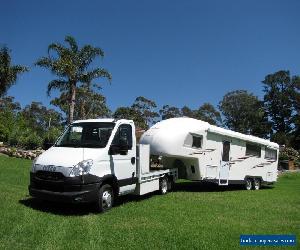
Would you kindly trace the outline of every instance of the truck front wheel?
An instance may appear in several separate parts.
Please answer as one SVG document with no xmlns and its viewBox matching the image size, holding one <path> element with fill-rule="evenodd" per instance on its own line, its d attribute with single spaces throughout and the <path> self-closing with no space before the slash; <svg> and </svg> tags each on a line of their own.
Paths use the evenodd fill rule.
<svg viewBox="0 0 300 250">
<path fill-rule="evenodd" d="M 160 179 L 159 184 L 159 191 L 161 195 L 162 193 L 162 195 L 167 193 L 168 191 L 168 185 L 169 187 L 168 183 L 168 179 L 164 177 Z"/>
<path fill-rule="evenodd" d="M 96 211 L 99 212 L 105 212 L 111 209 L 113 205 L 114 199 L 114 195 L 112 187 L 108 184 L 104 184 L 104 185 L 100 187 L 98 195 L 98 199 L 96 203 Z"/>
</svg>

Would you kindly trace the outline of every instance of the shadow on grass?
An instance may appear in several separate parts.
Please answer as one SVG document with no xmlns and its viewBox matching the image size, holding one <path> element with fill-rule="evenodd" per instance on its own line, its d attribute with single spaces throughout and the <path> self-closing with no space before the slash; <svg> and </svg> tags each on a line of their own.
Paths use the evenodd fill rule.
<svg viewBox="0 0 300 250">
<path fill-rule="evenodd" d="M 79 204 L 57 202 L 42 200 L 30 197 L 26 197 L 26 198 L 19 200 L 19 203 L 29 208 L 43 212 L 66 216 L 81 216 L 91 214 L 97 214 L 93 203 L 77 203 Z M 154 192 L 142 196 L 130 195 L 121 196 L 115 201 L 114 208 L 130 202 L 139 202 L 148 199 L 158 194 Z"/>
<path fill-rule="evenodd" d="M 41 200 L 31 197 L 27 197 L 18 201 L 19 203 L 27 207 L 40 211 L 53 214 L 67 216 L 81 216 L 91 214 L 96 214 L 94 204 L 90 203 L 80 203 L 76 204 L 66 203 L 61 203 L 49 201 Z M 244 187 L 240 185 L 219 186 L 215 184 L 211 183 L 189 182 L 182 182 L 180 183 L 176 183 L 174 187 L 173 192 L 218 192 L 239 191 L 244 189 Z M 130 202 L 138 202 L 146 200 L 158 194 L 158 192 L 153 192 L 142 196 L 132 195 L 121 196 L 115 201 L 114 208 Z M 263 186 L 262 189 L 272 189 L 272 186 Z"/>
<path fill-rule="evenodd" d="M 234 185 L 222 186 L 218 186 L 217 184 L 205 182 L 191 182 L 190 181 L 186 182 L 176 183 L 173 191 L 176 192 L 220 192 L 239 191 L 244 190 L 246 191 L 244 186 L 242 185 Z M 262 186 L 261 189 L 271 189 L 274 187 L 270 186 Z"/>
<path fill-rule="evenodd" d="M 33 209 L 36 210 L 48 213 L 57 214 L 55 215 L 74 216 L 80 216 L 90 214 L 95 212 L 93 205 L 93 204 L 84 203 L 80 204 L 62 203 L 43 200 L 41 200 L 34 198 L 30 197 L 26 197 L 26 198 L 19 200 L 19 203 L 25 206 Z"/>
</svg>

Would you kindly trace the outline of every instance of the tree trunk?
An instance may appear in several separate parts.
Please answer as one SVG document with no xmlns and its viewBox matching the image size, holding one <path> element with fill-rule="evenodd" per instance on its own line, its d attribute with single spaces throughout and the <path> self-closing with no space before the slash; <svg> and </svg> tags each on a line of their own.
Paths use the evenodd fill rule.
<svg viewBox="0 0 300 250">
<path fill-rule="evenodd" d="M 71 82 L 70 91 L 70 96 L 69 111 L 69 115 L 68 122 L 69 124 L 73 122 L 74 114 L 75 103 L 76 97 L 76 82 Z"/>
<path fill-rule="evenodd" d="M 84 88 L 81 89 L 82 93 L 81 91 L 82 96 L 80 104 L 80 118 L 82 119 L 86 119 L 85 104 L 86 104 L 85 100 L 86 96 L 85 97 L 86 92 Z"/>
<path fill-rule="evenodd" d="M 85 99 L 84 101 L 85 96 L 82 101 L 82 119 L 86 119 L 85 106 Z"/>
<path fill-rule="evenodd" d="M 291 170 L 295 170 L 295 167 L 294 160 L 289 160 L 288 163 L 288 169 Z"/>
</svg>

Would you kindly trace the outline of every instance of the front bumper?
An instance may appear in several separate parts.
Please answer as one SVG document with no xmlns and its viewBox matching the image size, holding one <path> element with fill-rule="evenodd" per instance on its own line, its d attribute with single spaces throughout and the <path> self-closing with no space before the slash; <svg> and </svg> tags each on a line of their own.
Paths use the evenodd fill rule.
<svg viewBox="0 0 300 250">
<path fill-rule="evenodd" d="M 97 200 L 98 191 L 100 185 L 96 184 L 91 184 L 93 185 L 86 185 L 81 188 L 83 189 L 87 189 L 82 191 L 66 192 L 57 192 L 45 190 L 42 190 L 34 188 L 29 185 L 29 194 L 33 197 L 44 200 L 55 201 L 60 202 L 71 203 L 92 202 Z"/>
<path fill-rule="evenodd" d="M 30 178 L 30 185 L 28 186 L 29 192 L 31 196 L 39 199 L 53 201 L 69 203 L 80 203 L 93 202 L 97 200 L 98 196 L 98 191 L 100 187 L 101 183 L 101 179 L 94 176 L 86 176 L 85 178 L 79 177 L 64 177 L 63 179 L 57 180 L 42 179 L 38 177 L 35 173 L 31 173 Z"/>
</svg>

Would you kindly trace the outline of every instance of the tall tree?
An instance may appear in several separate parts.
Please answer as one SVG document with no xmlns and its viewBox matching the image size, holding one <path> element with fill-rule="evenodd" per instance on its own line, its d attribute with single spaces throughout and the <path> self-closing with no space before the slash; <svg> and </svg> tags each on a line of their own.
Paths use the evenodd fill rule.
<svg viewBox="0 0 300 250">
<path fill-rule="evenodd" d="M 291 143 L 294 148 L 299 150 L 300 148 L 300 76 L 294 76 L 292 79 L 293 84 L 294 88 L 293 101 L 294 112 L 295 112 L 294 116 L 293 116 L 294 130 L 292 134 L 292 139 Z"/>
<path fill-rule="evenodd" d="M 69 105 L 68 118 L 69 123 L 73 121 L 76 98 L 76 94 L 77 88 L 87 83 L 100 88 L 100 83 L 93 83 L 93 80 L 100 78 L 105 78 L 111 81 L 111 74 L 106 69 L 100 68 L 90 68 L 92 63 L 97 57 L 104 58 L 104 53 L 102 49 L 98 47 L 94 47 L 90 45 L 85 45 L 80 49 L 75 39 L 71 36 L 66 36 L 65 40 L 67 47 L 59 43 L 53 43 L 48 46 L 48 56 L 40 58 L 35 64 L 48 69 L 59 78 L 49 82 L 47 92 L 49 96 L 52 89 L 56 89 L 68 95 L 68 101 Z"/>
<path fill-rule="evenodd" d="M 77 107 L 74 111 L 74 116 L 73 114 L 74 119 L 86 119 L 91 118 L 89 119 L 97 118 L 106 117 L 110 116 L 111 112 L 107 106 L 106 102 L 106 98 L 102 95 L 98 93 L 96 93 L 91 90 L 82 87 L 77 89 L 77 96 L 75 104 L 76 108 Z M 68 94 L 63 92 L 60 96 L 52 100 L 51 104 L 58 107 L 66 114 L 68 114 Z"/>
<path fill-rule="evenodd" d="M 8 96 L 4 96 L 6 97 L 0 98 L 0 141 L 3 142 L 7 142 L 9 138 L 9 136 L 12 132 L 15 125 L 18 112 L 22 109 L 19 103 L 14 101 L 14 97 Z"/>
<path fill-rule="evenodd" d="M 257 97 L 250 93 L 244 90 L 238 90 L 227 93 L 219 104 L 219 109 L 220 109 L 225 119 L 224 120 L 225 125 L 230 129 L 241 133 L 250 134 L 262 137 L 267 137 L 270 133 L 270 126 L 267 119 L 267 115 L 264 109 L 263 104 Z"/>
<path fill-rule="evenodd" d="M 212 104 L 208 103 L 205 103 L 201 106 L 200 106 L 198 110 L 194 111 L 196 118 L 209 123 L 213 125 L 221 125 L 222 121 L 221 117 L 220 112 L 218 112 Z"/>
<path fill-rule="evenodd" d="M 292 97 L 294 94 L 294 87 L 292 79 L 289 71 L 285 71 L 281 70 L 272 74 L 267 75 L 262 82 L 264 87 L 265 96 L 264 94 L 264 103 L 272 124 L 272 129 L 274 133 L 271 137 L 280 144 L 286 144 L 288 141 L 288 134 L 292 131 L 293 115 L 293 102 Z"/>
<path fill-rule="evenodd" d="M 0 97 L 3 97 L 11 86 L 16 83 L 17 79 L 20 74 L 25 72 L 28 71 L 28 68 L 24 66 L 18 65 L 11 65 L 11 61 L 10 50 L 5 46 L 1 48 L 0 49 Z"/>
<path fill-rule="evenodd" d="M 41 136 L 52 127 L 61 127 L 62 125 L 62 115 L 56 111 L 52 109 L 48 109 L 39 102 L 32 102 L 31 104 L 26 106 L 20 113 L 24 118 L 25 121 L 28 126 L 29 127 L 35 131 Z"/>
<path fill-rule="evenodd" d="M 208 103 L 204 103 L 204 104 L 200 106 L 197 110 L 194 110 L 186 106 L 185 105 L 182 109 L 181 107 L 181 116 L 188 117 L 205 121 L 213 125 L 221 125 L 222 121 L 220 113 L 212 104 Z"/>
<path fill-rule="evenodd" d="M 186 117 L 195 118 L 196 118 L 196 114 L 195 111 L 186 106 L 185 106 L 181 108 L 181 112 L 182 116 Z"/>
<path fill-rule="evenodd" d="M 155 109 L 157 106 L 155 102 L 142 96 L 140 96 L 136 98 L 131 108 L 138 114 L 143 118 L 145 124 L 144 124 L 143 128 L 147 128 L 158 120 L 155 119 L 159 117 L 159 115 L 155 110 Z"/>
<path fill-rule="evenodd" d="M 117 108 L 113 115 L 114 118 L 121 119 L 130 119 L 134 121 L 137 127 L 141 128 L 142 129 L 146 129 L 151 125 L 156 122 L 156 118 L 159 117 L 158 113 L 153 110 L 157 107 L 156 106 L 155 102 L 151 100 L 141 96 L 137 97 L 131 107 L 121 107 Z"/>
<path fill-rule="evenodd" d="M 123 119 L 134 120 L 135 116 L 134 111 L 131 107 L 118 107 L 113 114 L 113 117 L 117 119 Z"/>
<path fill-rule="evenodd" d="M 113 114 L 113 117 L 117 119 L 126 119 L 133 120 L 137 128 L 146 129 L 147 127 L 145 121 L 139 112 L 138 112 L 131 107 L 118 107 Z"/>
<path fill-rule="evenodd" d="M 159 109 L 159 114 L 161 115 L 161 119 L 163 120 L 171 118 L 179 117 L 181 116 L 181 112 L 179 108 L 167 105 L 164 105 L 160 111 Z"/>
</svg>

